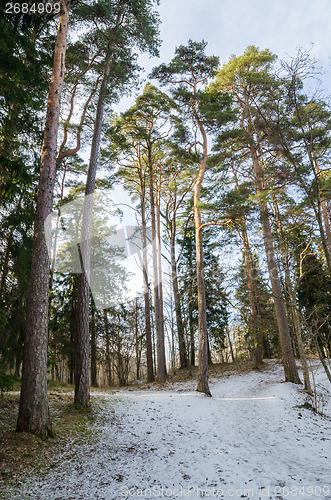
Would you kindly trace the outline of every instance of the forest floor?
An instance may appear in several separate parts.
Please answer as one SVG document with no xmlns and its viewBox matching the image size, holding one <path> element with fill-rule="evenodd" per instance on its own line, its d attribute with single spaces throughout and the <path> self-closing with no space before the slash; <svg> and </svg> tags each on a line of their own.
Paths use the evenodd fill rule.
<svg viewBox="0 0 331 500">
<path fill-rule="evenodd" d="M 0 455 L 4 482 L 0 489 L 0 499 L 65 500 L 151 498 L 257 498 L 282 499 L 295 498 L 308 499 L 331 498 L 331 402 L 331 387 L 318 361 L 314 362 L 314 375 L 318 397 L 310 399 L 300 386 L 283 382 L 283 370 L 281 365 L 273 361 L 260 371 L 213 369 L 210 378 L 210 386 L 213 397 L 209 398 L 195 391 L 196 383 L 194 379 L 179 375 L 162 387 L 155 384 L 115 391 L 93 391 L 91 413 L 75 413 L 68 402 L 73 394 L 62 391 L 54 392 L 50 396 L 55 424 L 58 428 L 58 437 L 49 445 L 18 434 L 21 448 L 25 439 L 25 453 L 29 455 L 32 442 L 37 448 L 31 456 L 43 455 L 43 459 L 36 467 L 10 478 L 10 464 L 15 465 L 15 455 L 8 457 L 6 453 L 6 438 L 0 442 Z M 14 401 L 18 396 L 14 394 L 2 401 Z M 10 443 L 10 433 L 4 433 Z M 63 410 L 63 403 L 67 404 L 67 410 Z M 317 404 L 319 413 L 313 411 Z"/>
</svg>

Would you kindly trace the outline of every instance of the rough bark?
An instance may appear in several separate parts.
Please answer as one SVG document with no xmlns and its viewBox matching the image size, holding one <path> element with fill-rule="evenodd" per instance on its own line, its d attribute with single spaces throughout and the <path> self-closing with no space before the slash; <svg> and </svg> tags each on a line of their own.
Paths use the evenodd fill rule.
<svg viewBox="0 0 331 500">
<path fill-rule="evenodd" d="M 270 279 L 272 288 L 273 298 L 279 334 L 282 357 L 285 375 L 285 380 L 293 383 L 300 384 L 300 379 L 297 371 L 290 335 L 284 300 L 282 293 L 279 276 L 274 253 L 273 240 L 268 212 L 267 202 L 264 197 L 264 193 L 263 176 L 255 143 L 251 137 L 250 148 L 250 152 L 254 170 L 254 177 L 257 194 L 259 194 L 259 208 L 265 249 Z"/>
<path fill-rule="evenodd" d="M 24 431 L 44 436 L 52 434 L 47 393 L 47 356 L 48 322 L 49 280 L 49 260 L 44 223 L 52 208 L 54 187 L 56 175 L 57 137 L 59 124 L 61 96 L 65 69 L 65 57 L 66 51 L 70 4 L 70 0 L 62 0 L 54 57 L 52 75 L 49 91 L 41 161 L 41 166 L 37 198 L 33 243 L 30 284 L 27 305 L 27 312 L 22 374 L 22 382 L 17 427 L 17 431 Z"/>
<path fill-rule="evenodd" d="M 84 406 L 89 406 L 90 402 L 89 391 L 89 305 L 89 293 L 91 242 L 93 195 L 94 191 L 101 134 L 108 77 L 109 76 L 111 57 L 111 48 L 109 47 L 107 52 L 103 74 L 103 78 L 101 83 L 97 107 L 90 155 L 90 159 L 85 192 L 84 208 L 83 213 L 80 250 L 81 268 L 81 273 L 79 276 L 77 310 L 78 308 L 77 329 L 76 359 L 75 370 L 75 403 Z"/>
</svg>

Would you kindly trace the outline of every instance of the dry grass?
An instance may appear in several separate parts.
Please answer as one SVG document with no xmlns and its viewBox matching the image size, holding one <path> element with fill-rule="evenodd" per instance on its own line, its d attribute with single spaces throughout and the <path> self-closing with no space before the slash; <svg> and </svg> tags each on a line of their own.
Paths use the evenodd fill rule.
<svg viewBox="0 0 331 500">
<path fill-rule="evenodd" d="M 0 484 L 11 486 L 19 484 L 31 471 L 43 475 L 51 467 L 55 467 L 63 451 L 68 449 L 68 445 L 78 445 L 92 439 L 91 424 L 94 418 L 92 409 L 78 409 L 72 404 L 73 394 L 58 391 L 55 393 L 49 392 L 50 411 L 54 428 L 56 433 L 55 438 L 44 441 L 33 435 L 26 433 L 16 433 L 15 428 L 18 409 L 18 395 L 9 393 L 0 399 Z"/>
<path fill-rule="evenodd" d="M 112 389 L 131 390 L 147 390 L 145 389 L 167 390 L 169 385 L 176 383 L 183 383 L 197 379 L 198 370 L 198 366 L 190 367 L 183 369 L 178 369 L 171 372 L 168 375 L 167 381 L 163 384 L 158 382 L 148 383 L 147 382 L 141 383 L 136 382 L 130 383 L 130 385 L 126 387 L 112 387 Z M 215 378 L 221 377 L 226 373 L 246 373 L 253 370 L 251 361 L 243 361 L 235 363 L 214 363 L 208 367 L 209 376 Z M 268 364 L 264 363 L 260 370 L 268 369 Z"/>
</svg>

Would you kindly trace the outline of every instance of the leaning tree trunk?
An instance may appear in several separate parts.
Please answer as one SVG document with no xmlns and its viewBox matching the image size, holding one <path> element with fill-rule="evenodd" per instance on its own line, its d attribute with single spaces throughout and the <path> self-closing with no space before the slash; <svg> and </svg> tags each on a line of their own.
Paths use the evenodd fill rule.
<svg viewBox="0 0 331 500">
<path fill-rule="evenodd" d="M 60 14 L 56 44 L 54 54 L 53 69 L 47 104 L 47 110 L 42 151 L 40 176 L 38 189 L 33 243 L 30 282 L 27 306 L 26 326 L 23 359 L 22 380 L 17 427 L 17 431 L 24 431 L 44 436 L 52 434 L 47 393 L 47 356 L 48 322 L 49 280 L 49 256 L 46 242 L 45 223 L 47 217 L 52 210 L 54 186 L 56 175 L 57 136 L 59 124 L 61 96 L 64 76 L 70 4 L 70 0 L 62 0 Z"/>
<path fill-rule="evenodd" d="M 181 307 L 178 283 L 177 270 L 175 250 L 176 221 L 175 213 L 171 222 L 170 221 L 171 226 L 170 241 L 171 267 L 172 277 L 172 281 L 174 298 L 177 329 L 179 346 L 180 366 L 181 369 L 188 367 L 188 362 L 186 350 L 184 331 L 184 327 L 182 317 Z"/>
<path fill-rule="evenodd" d="M 259 208 L 265 249 L 269 273 L 272 289 L 276 317 L 278 328 L 282 355 L 282 359 L 285 375 L 285 380 L 297 384 L 301 383 L 295 362 L 286 312 L 284 301 L 281 288 L 279 276 L 274 253 L 273 240 L 269 218 L 267 202 L 264 195 L 263 177 L 255 143 L 251 137 L 250 148 L 251 158 L 253 164 L 256 190 L 259 195 Z"/>
<path fill-rule="evenodd" d="M 79 250 L 81 266 L 81 273 L 79 276 L 78 291 L 77 314 L 77 336 L 75 370 L 75 403 L 84 406 L 89 406 L 90 403 L 89 390 L 89 294 L 91 243 L 93 196 L 94 191 L 101 134 L 108 77 L 110 70 L 111 55 L 112 53 L 110 47 L 108 47 L 98 101 L 91 149 L 89 166 L 86 185 L 82 224 L 81 241 Z"/>
<path fill-rule="evenodd" d="M 206 166 L 207 156 L 207 137 L 203 126 L 199 119 L 196 117 L 199 128 L 203 138 L 203 155 L 200 164 L 199 174 L 194 186 L 194 214 L 195 228 L 196 250 L 196 265 L 197 279 L 198 301 L 198 320 L 199 342 L 199 366 L 197 391 L 202 392 L 211 397 L 208 381 L 208 340 L 207 327 L 206 304 L 206 299 L 204 273 L 203 248 L 201 222 L 201 215 L 199 206 L 201 187 L 203 180 Z"/>
</svg>

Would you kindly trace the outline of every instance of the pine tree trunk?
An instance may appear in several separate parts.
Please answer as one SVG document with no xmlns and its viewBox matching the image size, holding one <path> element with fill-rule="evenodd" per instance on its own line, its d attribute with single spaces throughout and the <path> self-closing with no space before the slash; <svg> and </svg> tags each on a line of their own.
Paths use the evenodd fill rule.
<svg viewBox="0 0 331 500">
<path fill-rule="evenodd" d="M 155 205 L 154 186 L 153 163 L 152 158 L 151 145 L 149 145 L 148 150 L 149 183 L 150 199 L 151 222 L 152 236 L 152 246 L 153 268 L 154 305 L 155 311 L 155 319 L 157 351 L 157 381 L 163 383 L 166 379 L 166 371 L 165 348 L 163 329 L 163 325 L 161 325 L 161 315 L 159 290 L 159 283 L 157 249 L 157 235 L 156 228 Z"/>
<path fill-rule="evenodd" d="M 49 259 L 44 225 L 47 217 L 52 212 L 54 186 L 56 175 L 57 136 L 59 124 L 61 96 L 64 76 L 70 4 L 70 0 L 62 0 L 56 44 L 54 54 L 53 69 L 47 105 L 47 110 L 42 151 L 40 176 L 38 189 L 32 255 L 30 284 L 27 305 L 27 312 L 22 374 L 22 382 L 17 427 L 17 431 L 24 431 L 37 434 L 45 437 L 52 433 L 49 412 L 47 389 L 47 353 L 48 331 L 49 271 Z"/>
<path fill-rule="evenodd" d="M 211 397 L 211 395 L 208 383 L 208 340 L 207 327 L 206 304 L 206 299 L 204 273 L 203 248 L 201 222 L 201 215 L 199 206 L 201 187 L 205 172 L 207 157 L 207 136 L 200 120 L 196 117 L 199 128 L 203 138 L 203 155 L 200 164 L 199 174 L 194 186 L 194 213 L 195 229 L 196 251 L 196 266 L 197 278 L 198 300 L 198 313 L 199 349 L 199 361 L 198 382 L 197 391 L 202 392 Z"/>
<path fill-rule="evenodd" d="M 76 352 L 75 375 L 75 404 L 88 407 L 90 403 L 89 388 L 89 298 L 90 292 L 89 288 L 90 274 L 91 240 L 93 200 L 97 167 L 97 163 L 99 151 L 104 110 L 104 103 L 112 53 L 109 47 L 105 62 L 103 77 L 100 89 L 90 155 L 90 159 L 86 185 L 82 224 L 81 242 L 80 246 L 81 274 L 79 274 L 77 312 L 77 337 Z"/>
<path fill-rule="evenodd" d="M 257 193 L 261 195 L 259 198 L 259 206 L 265 250 L 266 254 L 269 273 L 272 289 L 276 317 L 279 333 L 280 343 L 282 355 L 282 359 L 285 375 L 285 380 L 293 383 L 300 384 L 300 379 L 297 370 L 291 341 L 290 334 L 284 301 L 281 288 L 274 252 L 273 243 L 273 239 L 269 219 L 267 202 L 263 196 L 264 194 L 263 177 L 255 144 L 251 139 L 250 147 L 250 151 L 254 169 L 255 184 Z"/>
<path fill-rule="evenodd" d="M 175 213 L 171 222 L 170 245 L 171 262 L 172 280 L 174 298 L 177 329 L 179 345 L 180 367 L 182 369 L 188 367 L 188 360 L 187 358 L 183 324 L 181 308 L 179 292 L 176 261 L 175 248 L 176 222 Z"/>
<path fill-rule="evenodd" d="M 147 241 L 146 226 L 145 205 L 145 201 L 144 194 L 142 194 L 141 199 L 142 226 L 143 260 L 143 268 L 144 290 L 144 303 L 145 321 L 146 343 L 147 376 L 147 382 L 154 382 L 153 354 L 151 324 L 149 291 L 148 268 Z"/>
</svg>

